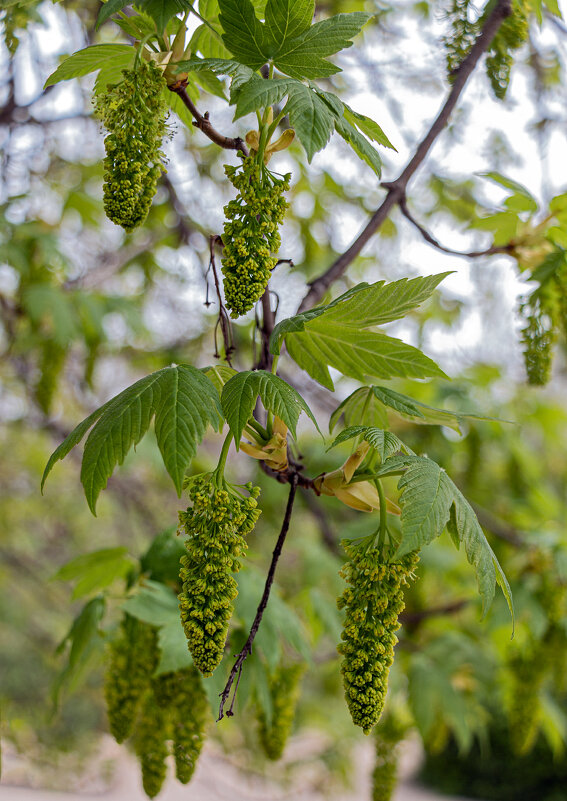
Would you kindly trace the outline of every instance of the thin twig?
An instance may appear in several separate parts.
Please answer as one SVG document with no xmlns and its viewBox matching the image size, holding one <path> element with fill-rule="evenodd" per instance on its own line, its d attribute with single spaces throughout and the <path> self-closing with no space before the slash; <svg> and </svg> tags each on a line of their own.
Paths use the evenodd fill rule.
<svg viewBox="0 0 567 801">
<path fill-rule="evenodd" d="M 290 482 L 290 487 L 286 509 L 280 532 L 273 553 L 262 596 L 246 642 L 236 659 L 220 697 L 219 715 L 217 721 L 221 720 L 225 715 L 229 717 L 233 716 L 233 710 L 244 662 L 251 653 L 253 642 L 258 630 L 268 602 L 278 561 L 281 555 L 283 547 L 289 528 L 298 482 L 298 477 L 295 473 Z M 229 709 L 224 713 L 224 708 L 229 699 L 235 679 L 236 683 Z"/>
<path fill-rule="evenodd" d="M 444 605 L 420 610 L 414 612 L 408 611 L 404 611 L 400 614 L 399 619 L 401 623 L 407 626 L 414 626 L 429 618 L 457 614 L 470 603 L 470 599 L 461 599 Z"/>
<path fill-rule="evenodd" d="M 463 61 L 455 74 L 453 85 L 449 94 L 437 117 L 402 173 L 395 181 L 381 184 L 388 190 L 386 197 L 351 246 L 320 276 L 310 283 L 309 289 L 299 307 L 299 311 L 303 311 L 316 305 L 330 285 L 341 276 L 371 238 L 386 220 L 391 210 L 405 195 L 408 182 L 421 164 L 439 135 L 445 127 L 456 104 L 469 78 L 481 57 L 490 45 L 503 20 L 512 13 L 511 0 L 498 0 L 469 54 Z"/>
<path fill-rule="evenodd" d="M 398 201 L 401 212 L 416 228 L 420 233 L 424 240 L 442 252 L 462 257 L 471 258 L 475 258 L 502 253 L 510 253 L 514 246 L 512 242 L 502 246 L 492 246 L 484 250 L 472 251 L 464 252 L 445 247 L 428 232 L 413 216 L 408 208 L 405 196 Z"/>
<path fill-rule="evenodd" d="M 220 134 L 213 126 L 209 119 L 209 112 L 201 115 L 186 91 L 186 83 L 181 82 L 168 87 L 173 92 L 177 94 L 188 109 L 194 118 L 193 125 L 198 128 L 212 141 L 216 144 L 225 149 L 241 151 L 245 157 L 249 155 L 248 149 L 243 139 L 239 137 L 231 138 Z"/>
<path fill-rule="evenodd" d="M 267 285 L 261 299 L 262 309 L 262 323 L 259 330 L 261 336 L 260 353 L 256 369 L 270 370 L 272 366 L 273 357 L 269 349 L 269 343 L 271 334 L 275 324 L 275 314 L 271 307 L 270 295 L 270 291 Z"/>
<path fill-rule="evenodd" d="M 209 240 L 210 260 L 209 265 L 213 273 L 217 297 L 219 305 L 219 309 L 217 325 L 220 327 L 223 339 L 225 354 L 225 359 L 231 368 L 231 355 L 234 350 L 234 341 L 230 319 L 222 301 L 219 279 L 215 261 L 214 248 L 217 243 L 222 244 L 222 239 L 217 235 L 210 235 Z M 215 358 L 219 358 L 215 341 Z"/>
</svg>

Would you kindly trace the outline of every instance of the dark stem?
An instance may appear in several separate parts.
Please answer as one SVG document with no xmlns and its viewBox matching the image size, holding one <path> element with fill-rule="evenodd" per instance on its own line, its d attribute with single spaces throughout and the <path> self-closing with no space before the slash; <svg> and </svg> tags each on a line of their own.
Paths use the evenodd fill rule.
<svg viewBox="0 0 567 801">
<path fill-rule="evenodd" d="M 234 715 L 233 710 L 244 662 L 252 651 L 252 645 L 259 628 L 265 610 L 268 602 L 278 561 L 281 555 L 283 547 L 289 528 L 298 482 L 298 476 L 294 475 L 290 481 L 290 487 L 286 509 L 280 532 L 273 553 L 262 596 L 246 642 L 238 655 L 232 668 L 225 686 L 221 694 L 218 722 L 225 716 L 230 717 Z M 229 709 L 224 713 L 224 708 L 229 699 L 233 684 L 236 679 L 236 683 Z"/>
<path fill-rule="evenodd" d="M 407 206 L 407 202 L 404 196 L 399 202 L 399 206 L 402 213 L 416 228 L 420 233 L 424 240 L 439 250 L 449 254 L 469 258 L 474 258 L 502 253 L 510 253 L 514 247 L 513 242 L 503 246 L 493 246 L 484 250 L 464 252 L 445 247 L 428 232 L 412 215 Z"/>
<path fill-rule="evenodd" d="M 483 54 L 487 50 L 504 19 L 512 13 L 511 0 L 498 0 L 492 12 L 488 17 L 481 33 L 467 56 L 463 61 L 455 74 L 452 88 L 437 117 L 402 173 L 395 181 L 381 184 L 388 190 L 386 197 L 352 245 L 318 278 L 311 282 L 309 290 L 301 303 L 298 311 L 303 311 L 316 305 L 330 285 L 342 275 L 387 218 L 392 208 L 404 198 L 408 182 L 421 164 L 439 135 L 445 127 L 456 104 L 469 78 Z"/>
<path fill-rule="evenodd" d="M 239 137 L 227 137 L 219 133 L 210 122 L 208 112 L 202 116 L 187 93 L 185 84 L 183 82 L 168 87 L 171 91 L 177 94 L 188 109 L 194 118 L 193 125 L 201 130 L 209 139 L 222 148 L 232 150 L 241 151 L 245 157 L 250 153 L 243 139 Z"/>
<path fill-rule="evenodd" d="M 274 327 L 275 321 L 275 314 L 271 307 L 270 295 L 270 291 L 267 285 L 261 299 L 262 309 L 262 323 L 260 329 L 261 340 L 260 349 L 260 353 L 257 365 L 257 369 L 271 370 L 273 357 L 269 349 L 269 345 L 270 337 Z"/>
<path fill-rule="evenodd" d="M 219 279 L 216 264 L 214 250 L 216 244 L 222 244 L 222 240 L 220 236 L 216 235 L 210 235 L 209 240 L 210 260 L 209 265 L 212 271 L 219 305 L 219 309 L 217 325 L 220 327 L 223 339 L 225 354 L 225 359 L 231 368 L 231 355 L 234 350 L 234 341 L 230 319 L 222 301 Z M 215 347 L 215 359 L 220 357 Z"/>
</svg>

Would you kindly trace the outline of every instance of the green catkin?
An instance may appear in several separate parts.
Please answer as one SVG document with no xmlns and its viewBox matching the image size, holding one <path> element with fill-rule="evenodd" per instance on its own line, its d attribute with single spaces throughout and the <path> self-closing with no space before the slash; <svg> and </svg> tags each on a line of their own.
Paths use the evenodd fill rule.
<svg viewBox="0 0 567 801">
<path fill-rule="evenodd" d="M 161 676 L 161 680 L 155 691 L 157 704 L 167 709 L 170 721 L 170 732 L 173 743 L 173 751 L 176 767 L 176 778 L 185 785 L 191 780 L 204 742 L 206 725 L 210 716 L 208 699 L 204 690 L 200 673 L 195 667 L 191 667 Z"/>
<path fill-rule="evenodd" d="M 486 70 L 494 95 L 499 99 L 503 99 L 506 94 L 510 80 L 511 69 L 514 62 L 512 52 L 520 47 L 527 39 L 529 31 L 525 0 L 514 0 L 511 15 L 504 20 L 493 39 L 489 48 L 486 63 Z"/>
<path fill-rule="evenodd" d="M 135 752 L 141 765 L 143 789 L 148 797 L 153 798 L 160 792 L 167 773 L 166 760 L 169 754 L 168 742 L 170 731 L 168 710 L 156 703 L 156 695 L 159 695 L 162 676 L 152 679 L 150 688 L 146 695 L 136 723 L 136 729 L 133 743 Z"/>
<path fill-rule="evenodd" d="M 394 647 L 397 642 L 396 632 L 399 627 L 398 617 L 404 607 L 403 588 L 412 576 L 418 561 L 418 553 L 413 551 L 396 562 L 385 562 L 379 549 L 360 542 L 347 540 L 342 542 L 349 560 L 343 567 L 340 574 L 349 583 L 338 600 L 338 608 L 345 608 L 346 614 L 339 652 L 344 658 L 341 665 L 346 700 L 354 723 L 362 728 L 367 735 L 379 719 L 385 703 L 389 672 L 394 656 Z"/>
<path fill-rule="evenodd" d="M 49 414 L 52 405 L 52 401 L 57 388 L 58 380 L 64 368 L 67 353 L 66 348 L 60 345 L 52 339 L 45 339 L 42 345 L 41 351 L 40 368 L 40 377 L 35 388 L 35 394 L 37 403 L 45 414 Z"/>
<path fill-rule="evenodd" d="M 300 682 L 305 670 L 305 664 L 294 664 L 286 666 L 280 666 L 270 678 L 269 684 L 272 703 L 272 719 L 269 725 L 263 710 L 258 707 L 259 738 L 266 756 L 271 760 L 275 761 L 281 758 L 294 721 L 295 712 L 301 689 Z"/>
<path fill-rule="evenodd" d="M 508 716 L 511 748 L 516 755 L 523 755 L 529 752 L 534 744 L 539 730 L 541 710 L 540 693 L 546 675 L 547 667 L 540 648 L 535 645 L 532 649 L 515 652 L 508 658 L 508 667 L 510 671 L 512 680 L 509 691 Z"/>
<path fill-rule="evenodd" d="M 250 310 L 263 294 L 277 259 L 272 254 L 277 252 L 281 243 L 278 227 L 283 221 L 288 204 L 283 197 L 283 192 L 289 190 L 290 173 L 278 179 L 252 156 L 247 156 L 238 167 L 225 165 L 225 173 L 238 192 L 236 199 L 230 201 L 224 208 L 226 218 L 222 237 L 224 246 L 222 265 L 226 305 L 231 311 L 231 317 L 237 318 Z"/>
<path fill-rule="evenodd" d="M 240 559 L 247 546 L 244 538 L 253 528 L 260 514 L 256 500 L 259 494 L 259 488 L 246 484 L 249 496 L 245 497 L 214 473 L 196 477 L 191 484 L 189 492 L 192 505 L 187 511 L 180 513 L 180 532 L 186 535 L 186 554 L 182 556 L 180 576 L 182 588 L 179 598 L 181 617 L 189 648 L 196 666 L 205 676 L 210 676 L 222 659 L 229 624 L 233 611 L 233 601 L 237 594 L 237 584 L 232 575 L 240 569 Z"/>
<path fill-rule="evenodd" d="M 129 615 L 125 615 L 120 625 L 118 637 L 110 644 L 109 662 L 105 678 L 104 688 L 110 731 L 118 743 L 124 742 L 131 734 L 141 698 L 148 687 L 158 659 L 157 629 Z"/>
<path fill-rule="evenodd" d="M 529 384 L 539 386 L 547 384 L 551 375 L 552 355 L 553 345 L 556 338 L 556 332 L 553 322 L 553 311 L 549 306 L 548 301 L 553 300 L 549 295 L 550 286 L 542 287 L 528 298 L 520 307 L 520 314 L 524 319 L 526 323 L 521 333 L 521 339 L 524 349 L 524 359 L 526 372 Z"/>
<path fill-rule="evenodd" d="M 450 29 L 443 41 L 445 49 L 447 72 L 450 82 L 454 80 L 458 68 L 471 49 L 473 45 L 479 30 L 478 19 L 471 19 L 471 9 L 474 13 L 474 7 L 471 0 L 453 0 L 447 12 L 447 17 L 450 22 Z"/>
<path fill-rule="evenodd" d="M 104 209 L 109 219 L 129 232 L 142 224 L 146 217 L 157 188 L 157 182 L 164 169 L 164 157 L 161 146 L 166 130 L 167 105 L 162 92 L 166 85 L 161 70 L 151 62 L 141 61 L 137 69 L 123 70 L 123 79 L 96 98 L 95 112 L 109 132 L 105 139 Z"/>
<path fill-rule="evenodd" d="M 372 801 L 390 801 L 397 784 L 398 750 L 398 743 L 382 736 L 378 731 L 375 736 L 375 762 L 372 777 Z"/>
</svg>

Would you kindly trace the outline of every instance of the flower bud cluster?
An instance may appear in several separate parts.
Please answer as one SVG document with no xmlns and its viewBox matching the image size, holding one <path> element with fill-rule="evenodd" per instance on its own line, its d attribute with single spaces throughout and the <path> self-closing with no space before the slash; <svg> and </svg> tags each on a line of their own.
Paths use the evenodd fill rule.
<svg viewBox="0 0 567 801">
<path fill-rule="evenodd" d="M 233 601 L 237 594 L 237 586 L 232 574 L 238 571 L 241 565 L 239 560 L 246 548 L 245 537 L 253 528 L 260 514 L 256 499 L 259 494 L 259 488 L 246 484 L 249 496 L 245 497 L 214 474 L 206 474 L 197 477 L 192 481 L 189 492 L 192 505 L 187 511 L 180 513 L 181 530 L 188 538 L 185 544 L 187 553 L 181 557 L 181 572 L 182 591 L 179 595 L 181 618 L 194 664 L 206 676 L 210 676 L 222 658 L 229 624 L 233 611 Z"/>
<path fill-rule="evenodd" d="M 185 785 L 191 780 L 204 742 L 205 727 L 210 715 L 208 700 L 203 687 L 200 672 L 192 665 L 192 667 L 162 675 L 154 690 L 157 705 L 169 710 L 170 726 L 169 734 L 173 744 L 173 751 L 176 767 L 176 778 Z"/>
<path fill-rule="evenodd" d="M 224 208 L 226 218 L 223 233 L 224 254 L 222 260 L 226 306 L 231 310 L 231 316 L 237 318 L 251 309 L 264 291 L 277 260 L 271 253 L 277 253 L 281 243 L 278 227 L 283 221 L 288 204 L 283 196 L 283 192 L 289 190 L 290 173 L 278 179 L 252 156 L 247 156 L 238 167 L 225 165 L 225 173 L 238 192 L 236 199 L 230 201 Z"/>
<path fill-rule="evenodd" d="M 347 540 L 342 543 L 350 560 L 341 569 L 341 576 L 349 583 L 338 600 L 339 609 L 345 608 L 346 616 L 338 650 L 344 657 L 341 666 L 346 700 L 354 723 L 362 728 L 367 735 L 379 719 L 385 703 L 389 672 L 394 656 L 394 647 L 397 642 L 396 632 L 399 627 L 398 617 L 404 607 L 403 588 L 408 582 L 418 561 L 418 551 L 411 552 L 396 562 L 385 562 L 379 549 L 368 545 L 366 540 L 361 542 Z"/>
<path fill-rule="evenodd" d="M 272 719 L 269 725 L 264 711 L 258 707 L 258 717 L 260 741 L 267 757 L 275 761 L 280 759 L 291 730 L 300 693 L 300 682 L 305 670 L 305 665 L 297 663 L 292 665 L 280 666 L 270 678 L 269 685 L 272 704 Z"/>
<path fill-rule="evenodd" d="M 550 380 L 551 371 L 553 346 L 556 338 L 556 330 L 553 322 L 554 302 L 552 286 L 541 287 L 539 292 L 533 294 L 520 308 L 520 313 L 525 319 L 525 326 L 522 330 L 522 341 L 524 348 L 524 361 L 529 384 L 541 386 L 546 384 Z"/>
<path fill-rule="evenodd" d="M 106 672 L 104 688 L 110 731 L 118 743 L 125 741 L 131 734 L 140 702 L 149 685 L 151 676 L 156 668 L 158 659 L 157 638 L 157 629 L 129 615 L 125 615 L 121 622 L 118 636 L 110 645 L 109 664 Z"/>
<path fill-rule="evenodd" d="M 109 219 L 129 232 L 133 230 L 145 220 L 157 187 L 157 182 L 164 168 L 164 157 L 161 146 L 166 129 L 167 106 L 163 94 L 165 83 L 161 70 L 154 63 L 142 61 L 136 69 L 123 70 L 123 79 L 118 83 L 111 86 L 96 99 L 95 112 L 109 132 L 105 140 L 104 208 Z"/>
</svg>

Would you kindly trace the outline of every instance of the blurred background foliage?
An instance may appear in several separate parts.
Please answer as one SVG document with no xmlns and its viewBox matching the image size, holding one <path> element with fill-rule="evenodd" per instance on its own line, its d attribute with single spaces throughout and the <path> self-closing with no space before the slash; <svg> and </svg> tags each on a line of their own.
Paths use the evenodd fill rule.
<svg viewBox="0 0 567 801">
<path fill-rule="evenodd" d="M 66 787 L 60 754 L 88 754 L 106 728 L 101 688 L 105 639 L 117 624 L 127 569 L 144 556 L 158 534 L 177 560 L 173 533 L 179 504 L 149 436 L 112 480 L 93 519 L 79 488 L 77 461 L 59 465 L 43 498 L 38 483 L 49 453 L 78 420 L 138 377 L 172 362 L 205 365 L 214 362 L 215 295 L 208 266 L 208 236 L 221 230 L 224 204 L 229 196 L 221 165 L 235 160 L 172 115 L 167 170 L 145 226 L 128 236 L 105 219 L 102 208 L 102 135 L 91 113 L 91 79 L 40 89 L 61 56 L 93 42 L 124 40 L 113 24 L 94 32 L 98 2 L 2 2 L 0 121 L 2 170 L 0 185 L 0 688 L 3 738 L 43 770 L 44 782 Z M 512 642 L 504 600 L 498 597 L 486 620 L 481 621 L 474 580 L 464 557 L 443 540 L 422 552 L 418 581 L 410 588 L 391 684 L 388 714 L 419 733 L 428 757 L 423 777 L 446 790 L 489 799 L 528 798 L 553 801 L 563 797 L 567 732 L 567 637 L 565 595 L 567 562 L 565 358 L 559 338 L 552 381 L 545 390 L 526 386 L 515 308 L 535 287 L 529 280 L 549 251 L 567 247 L 563 201 L 548 205 L 565 190 L 556 155 L 565 144 L 565 27 L 548 3 L 542 31 L 535 25 L 519 53 L 507 101 L 496 107 L 483 74 L 476 76 L 459 111 L 410 191 L 409 207 L 453 247 L 470 250 L 502 245 L 545 221 L 521 251 L 468 260 L 432 249 L 398 210 L 333 291 L 336 295 L 356 282 L 453 269 L 457 272 L 423 310 L 393 327 L 396 333 L 431 352 L 454 380 L 443 383 L 395 382 L 395 388 L 433 406 L 513 421 L 469 423 L 460 431 L 393 421 L 392 426 L 413 449 L 440 462 L 472 503 L 511 582 L 517 609 L 516 635 Z M 282 650 L 308 661 L 295 729 L 321 731 L 320 747 L 304 758 L 316 765 L 317 790 L 350 781 L 351 753 L 363 739 L 352 727 L 344 703 L 335 648 L 342 624 L 334 601 L 340 592 L 341 538 L 367 534 L 372 523 L 330 499 L 302 495 L 277 577 L 278 590 L 240 687 L 237 716 L 213 732 L 243 766 L 258 766 L 253 688 Z M 319 4 L 326 13 L 367 9 L 377 15 L 362 44 L 345 53 L 342 72 L 328 81 L 337 92 L 376 105 L 399 154 L 386 157 L 385 176 L 395 175 L 447 85 L 442 41 L 447 32 L 447 4 L 336 0 Z M 323 271 L 359 230 L 384 193 L 373 174 L 335 143 L 309 167 L 294 147 L 283 156 L 278 169 L 294 173 L 281 255 L 295 264 L 279 266 L 272 282 L 282 317 L 294 312 L 309 280 Z M 229 474 L 240 483 L 252 479 L 262 486 L 262 519 L 252 538 L 230 643 L 233 652 L 253 616 L 285 502 L 283 489 L 241 455 L 230 459 Z M 70 672 L 65 638 L 74 618 L 99 589 L 72 594 L 73 584 L 54 577 L 64 564 L 94 550 L 120 547 L 121 564 L 106 594 L 106 612 Z M 339 402 L 283 361 L 281 368 L 324 419 Z M 341 454 L 324 454 L 320 441 L 303 432 L 298 445 L 313 474 L 338 466 Z M 237 368 L 251 366 L 254 313 L 235 326 Z M 233 131 L 230 113 L 214 96 L 194 96 L 201 110 L 209 109 L 219 130 Z M 213 465 L 220 443 L 211 437 L 194 464 L 195 472 Z M 473 171 L 510 173 L 530 191 L 477 177 Z M 138 567 L 152 580 L 169 583 L 154 559 Z M 344 398 L 354 388 L 344 379 L 337 392 Z M 298 764 L 277 767 L 282 779 Z M 184 661 L 172 643 L 171 658 Z"/>
</svg>

